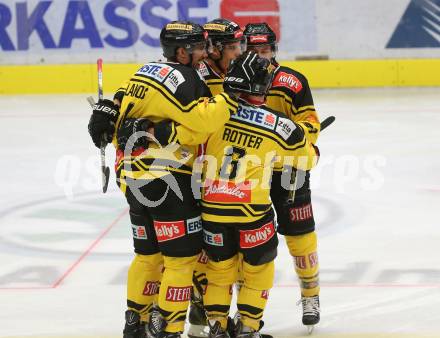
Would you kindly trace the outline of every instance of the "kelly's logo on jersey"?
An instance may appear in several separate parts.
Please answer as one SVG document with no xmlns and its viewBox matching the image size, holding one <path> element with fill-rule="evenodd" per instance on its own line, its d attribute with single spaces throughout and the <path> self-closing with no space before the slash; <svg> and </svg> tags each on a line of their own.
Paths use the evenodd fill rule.
<svg viewBox="0 0 440 338">
<path fill-rule="evenodd" d="M 237 120 L 246 121 L 256 125 L 264 127 L 268 129 L 273 130 L 275 126 L 276 122 L 276 116 L 272 113 L 268 111 L 261 109 L 248 107 L 243 105 L 239 105 L 236 115 L 235 113 L 231 118 Z"/>
<path fill-rule="evenodd" d="M 258 246 L 263 244 L 269 241 L 275 234 L 275 230 L 273 222 L 270 222 L 257 229 L 251 230 L 240 230 L 240 248 L 250 248 Z"/>
<path fill-rule="evenodd" d="M 301 91 L 303 87 L 302 84 L 299 79 L 292 74 L 280 71 L 275 77 L 275 78 L 272 83 L 273 88 L 274 87 L 284 87 L 288 88 L 294 92 L 297 93 Z"/>
<path fill-rule="evenodd" d="M 158 242 L 162 242 L 182 237 L 185 235 L 185 221 L 180 221 L 170 222 L 154 221 L 154 226 Z"/>
<path fill-rule="evenodd" d="M 204 191 L 203 200 L 211 202 L 224 202 L 229 203 L 233 202 L 246 203 L 250 203 L 252 195 L 251 186 L 250 181 L 245 181 L 241 183 L 237 184 L 230 182 L 221 181 L 217 180 L 213 181 L 207 179 L 205 182 L 205 186 Z"/>
</svg>

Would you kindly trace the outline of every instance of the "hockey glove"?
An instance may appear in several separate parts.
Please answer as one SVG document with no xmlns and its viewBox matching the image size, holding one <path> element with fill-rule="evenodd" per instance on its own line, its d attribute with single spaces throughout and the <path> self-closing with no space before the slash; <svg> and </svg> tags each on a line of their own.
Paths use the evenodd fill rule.
<svg viewBox="0 0 440 338">
<path fill-rule="evenodd" d="M 106 145 L 112 141 L 113 135 L 115 131 L 115 124 L 118 118 L 119 114 L 119 107 L 110 100 L 104 99 L 105 100 L 100 100 L 93 106 L 93 110 L 92 115 L 89 121 L 88 128 L 89 133 L 96 147 L 101 148 L 101 141 Z"/>
<path fill-rule="evenodd" d="M 242 55 L 231 63 L 223 83 L 224 92 L 233 94 L 242 93 L 255 93 L 255 82 L 259 80 L 259 75 L 267 69 L 269 62 L 268 60 L 258 57 L 256 53 L 251 51 Z"/>
<path fill-rule="evenodd" d="M 127 146 L 127 150 L 131 151 L 141 147 L 144 148 L 148 148 L 149 139 L 147 134 L 145 134 L 149 128 L 153 126 L 153 124 L 150 120 L 145 118 L 134 119 L 128 118 L 130 119 L 125 119 L 118 129 L 117 136 L 118 148 L 124 150 L 124 152 Z M 142 133 L 135 134 L 139 132 Z"/>
</svg>

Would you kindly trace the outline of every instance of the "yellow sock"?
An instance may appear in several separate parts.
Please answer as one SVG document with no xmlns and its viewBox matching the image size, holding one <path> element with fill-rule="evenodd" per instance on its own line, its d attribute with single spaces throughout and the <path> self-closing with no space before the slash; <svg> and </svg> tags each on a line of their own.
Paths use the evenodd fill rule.
<svg viewBox="0 0 440 338">
<path fill-rule="evenodd" d="M 133 260 L 128 271 L 127 286 L 127 304 L 128 308 L 139 313 L 143 322 L 147 321 L 149 311 L 156 300 L 159 292 L 160 280 L 161 280 L 163 259 L 161 253 L 150 255 L 141 255 L 137 254 Z"/>
<path fill-rule="evenodd" d="M 290 253 L 294 259 L 295 266 L 295 270 L 300 280 L 301 294 L 306 297 L 317 295 L 319 295 L 320 290 L 319 281 L 319 265 L 317 251 L 317 237 L 315 231 L 304 235 L 294 236 L 285 236 L 286 242 L 289 249 Z"/>
<path fill-rule="evenodd" d="M 167 322 L 167 325 L 164 331 L 171 332 L 183 332 L 186 315 L 192 289 L 192 278 L 198 255 L 190 257 L 175 257 L 163 256 L 164 260 L 164 269 L 158 300 L 158 304 L 161 314 Z"/>
<path fill-rule="evenodd" d="M 204 303 L 208 318 L 212 320 L 218 320 L 221 324 L 222 328 L 226 330 L 227 322 L 227 317 L 229 313 L 230 305 L 232 297 L 232 284 L 237 280 L 237 273 L 238 255 L 235 256 L 227 260 L 218 262 L 210 261 L 208 262 L 206 271 L 208 280 L 208 284 L 204 298 Z"/>
<path fill-rule="evenodd" d="M 243 262 L 243 270 L 244 282 L 240 290 L 237 301 L 237 307 L 241 316 L 241 320 L 245 326 L 251 327 L 255 330 L 259 329 L 261 320 L 267 301 L 269 294 L 269 290 L 273 287 L 274 271 L 274 263 L 272 260 L 271 262 L 256 266 Z"/>
</svg>

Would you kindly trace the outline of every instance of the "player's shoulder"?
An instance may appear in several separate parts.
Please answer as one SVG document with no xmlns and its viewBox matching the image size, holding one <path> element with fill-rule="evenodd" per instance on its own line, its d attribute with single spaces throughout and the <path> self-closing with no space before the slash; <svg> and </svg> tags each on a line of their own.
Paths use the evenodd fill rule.
<svg viewBox="0 0 440 338">
<path fill-rule="evenodd" d="M 154 80 L 158 82 L 163 82 L 168 78 L 172 79 L 176 81 L 183 80 L 189 80 L 200 79 L 197 73 L 192 67 L 178 63 L 170 62 L 166 62 L 156 61 L 154 62 L 150 62 L 145 64 L 136 71 L 135 76 L 147 77 Z"/>
<path fill-rule="evenodd" d="M 215 71 L 207 61 L 201 61 L 199 64 L 198 71 L 201 76 L 206 80 L 204 81 L 219 81 L 223 82 L 223 80 L 222 76 Z"/>
<path fill-rule="evenodd" d="M 303 74 L 289 67 L 283 66 L 279 66 L 275 71 L 272 83 L 271 89 L 278 89 L 284 91 L 295 93 L 299 93 L 302 90 L 309 86 L 307 79 Z"/>
<path fill-rule="evenodd" d="M 140 67 L 134 76 L 136 81 L 146 81 L 155 87 L 163 93 L 167 93 L 179 100 L 182 104 L 186 104 L 202 96 L 207 93 L 206 86 L 204 82 L 195 69 L 189 66 L 178 63 L 170 62 L 149 62 Z"/>
</svg>

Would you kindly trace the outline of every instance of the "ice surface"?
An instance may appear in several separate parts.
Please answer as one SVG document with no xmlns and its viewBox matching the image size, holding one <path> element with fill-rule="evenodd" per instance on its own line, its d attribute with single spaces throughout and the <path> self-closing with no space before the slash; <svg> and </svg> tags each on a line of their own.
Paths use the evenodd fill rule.
<svg viewBox="0 0 440 338">
<path fill-rule="evenodd" d="M 322 319 L 314 333 L 315 337 L 440 337 L 440 132 L 440 88 L 411 89 L 328 90 L 314 92 L 315 103 L 321 118 L 334 114 L 338 120 L 327 130 L 322 132 L 319 141 L 322 157 L 312 176 L 314 210 L 318 231 L 322 289 L 321 293 Z M 126 272 L 132 256 L 131 232 L 124 198 L 115 186 L 113 172 L 107 195 L 100 193 L 99 152 L 92 145 L 87 132 L 90 109 L 83 95 L 63 96 L 0 96 L 1 203 L 0 210 L 0 337 L 120 337 L 123 324 Z M 276 263 L 276 284 L 271 293 L 265 316 L 265 332 L 281 337 L 305 336 L 306 330 L 300 322 L 299 289 L 287 249 L 282 239 Z M 113 151 L 109 146 L 107 161 L 111 166 L 114 156 Z"/>
</svg>

